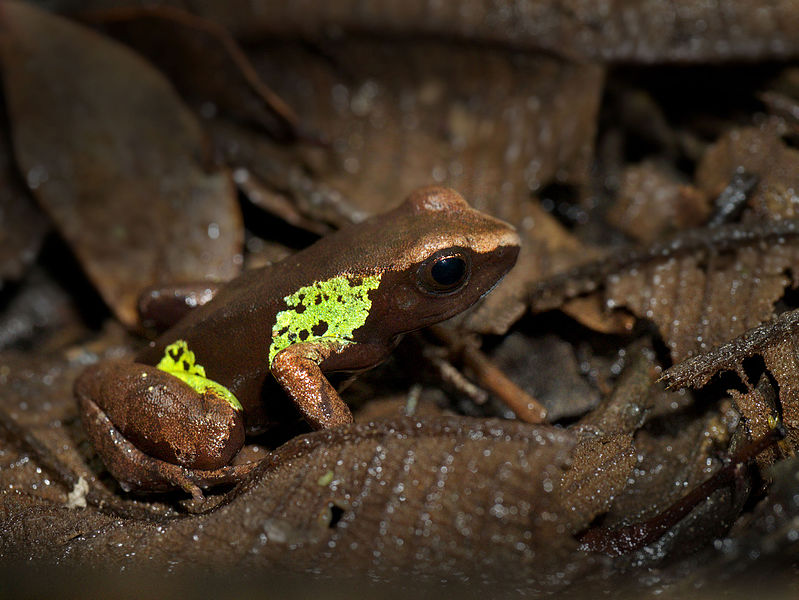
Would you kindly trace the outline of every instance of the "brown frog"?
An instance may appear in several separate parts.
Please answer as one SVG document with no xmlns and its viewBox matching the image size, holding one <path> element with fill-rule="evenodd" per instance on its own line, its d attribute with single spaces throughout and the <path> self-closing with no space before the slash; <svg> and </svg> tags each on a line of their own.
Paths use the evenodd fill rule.
<svg viewBox="0 0 799 600">
<path fill-rule="evenodd" d="M 244 443 L 245 432 L 257 432 L 270 422 L 270 408 L 289 397 L 313 429 L 329 428 L 352 422 L 352 414 L 323 373 L 337 371 L 358 372 L 375 366 L 387 357 L 404 333 L 437 323 L 463 311 L 492 289 L 516 261 L 520 241 L 512 226 L 473 209 L 455 191 L 435 186 L 418 190 L 396 209 L 333 233 L 283 261 L 245 274 L 221 287 L 209 302 L 190 311 L 132 361 L 109 361 L 90 366 L 76 379 L 75 390 L 87 434 L 112 474 L 126 490 L 158 491 L 179 488 L 201 497 L 200 488 L 237 480 L 253 466 L 229 464 Z"/>
</svg>

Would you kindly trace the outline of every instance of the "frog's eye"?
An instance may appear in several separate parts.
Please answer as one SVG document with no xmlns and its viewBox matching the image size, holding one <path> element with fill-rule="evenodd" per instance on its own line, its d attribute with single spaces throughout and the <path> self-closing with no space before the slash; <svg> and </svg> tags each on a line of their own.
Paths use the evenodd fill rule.
<svg viewBox="0 0 799 600">
<path fill-rule="evenodd" d="M 469 261 L 467 255 L 459 249 L 451 248 L 437 252 L 421 264 L 417 273 L 419 287 L 426 293 L 438 295 L 454 293 L 463 287 L 469 278 Z"/>
</svg>

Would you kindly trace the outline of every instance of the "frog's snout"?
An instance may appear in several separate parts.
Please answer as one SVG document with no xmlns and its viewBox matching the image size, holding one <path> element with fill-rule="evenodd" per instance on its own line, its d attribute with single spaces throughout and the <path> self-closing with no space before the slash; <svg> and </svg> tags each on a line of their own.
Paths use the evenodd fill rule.
<svg viewBox="0 0 799 600">
<path fill-rule="evenodd" d="M 518 235 L 514 230 L 512 236 L 508 236 L 508 241 L 509 243 L 498 246 L 495 252 L 495 255 L 497 263 L 504 266 L 502 273 L 503 275 L 514 266 L 518 258 L 520 251 L 520 241 Z"/>
</svg>

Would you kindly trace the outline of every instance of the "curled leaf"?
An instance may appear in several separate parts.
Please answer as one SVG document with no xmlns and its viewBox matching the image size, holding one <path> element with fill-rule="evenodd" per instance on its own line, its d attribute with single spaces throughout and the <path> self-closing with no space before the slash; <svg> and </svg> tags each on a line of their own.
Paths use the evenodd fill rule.
<svg viewBox="0 0 799 600">
<path fill-rule="evenodd" d="M 744 370 L 744 360 L 755 355 L 762 356 L 766 367 L 778 384 L 782 421 L 789 434 L 783 445 L 785 451 L 792 453 L 799 449 L 799 361 L 796 350 L 799 346 L 799 309 L 783 313 L 775 319 L 749 330 L 729 342 L 710 351 L 675 365 L 665 372 L 662 378 L 668 387 L 679 388 L 688 386 L 702 387 L 717 373 L 728 370 L 735 371 L 748 386 L 752 387 Z M 767 414 L 769 406 L 765 406 L 760 413 Z M 751 408 L 747 411 L 751 416 Z"/>
<path fill-rule="evenodd" d="M 799 259 L 799 220 L 780 220 L 755 223 L 750 225 L 737 224 L 687 231 L 642 250 L 623 250 L 600 262 L 590 263 L 537 284 L 531 291 L 530 302 L 534 310 L 544 310 L 556 307 L 567 299 L 605 287 L 605 303 L 610 308 L 627 307 L 638 316 L 654 321 L 671 351 L 673 359 L 677 361 L 722 343 L 769 318 L 774 304 L 789 283 L 797 284 L 789 278 L 790 267 Z"/>
</svg>

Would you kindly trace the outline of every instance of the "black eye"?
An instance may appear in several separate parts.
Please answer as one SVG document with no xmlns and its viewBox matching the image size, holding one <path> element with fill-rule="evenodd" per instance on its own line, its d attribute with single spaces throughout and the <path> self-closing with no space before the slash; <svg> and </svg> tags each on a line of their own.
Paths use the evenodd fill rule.
<svg viewBox="0 0 799 600">
<path fill-rule="evenodd" d="M 458 290 L 467 282 L 469 275 L 469 264 L 467 256 L 459 249 L 449 249 L 440 251 L 425 261 L 420 267 L 418 273 L 418 284 L 423 291 L 434 294 L 449 294 Z"/>
<path fill-rule="evenodd" d="M 435 282 L 443 287 L 451 287 L 458 284 L 464 277 L 466 270 L 465 261 L 459 257 L 455 256 L 442 258 L 433 264 L 430 271 L 432 277 Z"/>
</svg>

